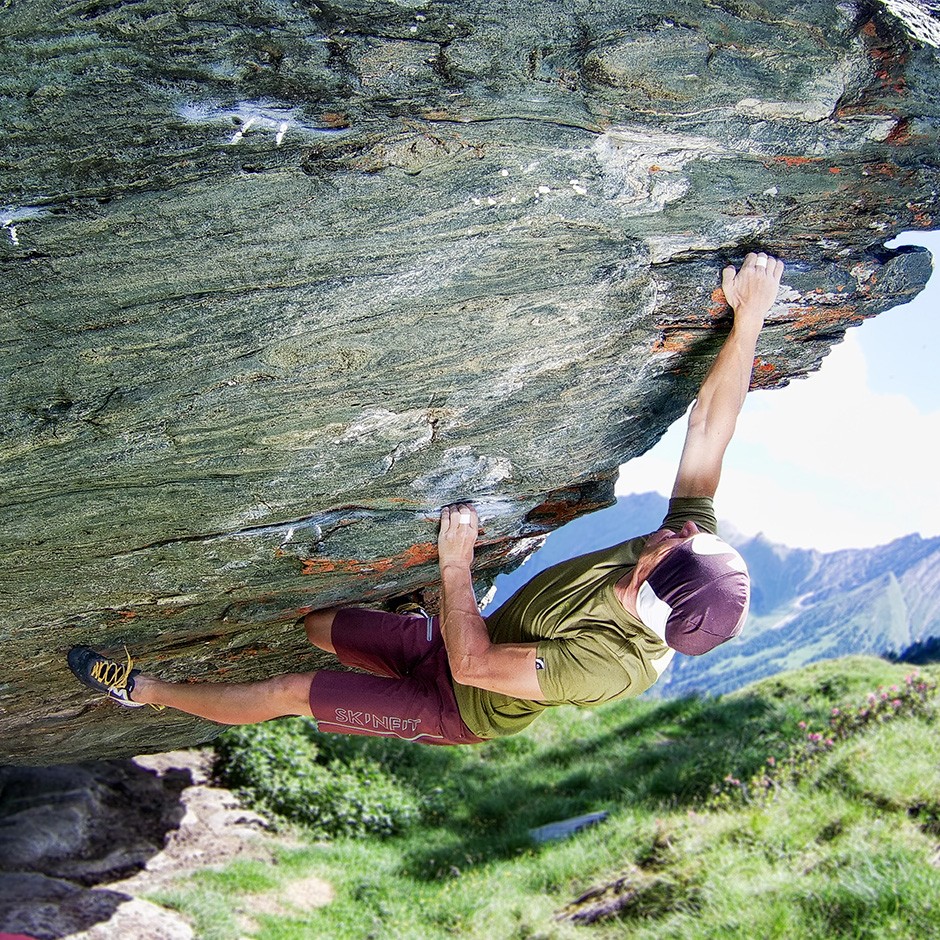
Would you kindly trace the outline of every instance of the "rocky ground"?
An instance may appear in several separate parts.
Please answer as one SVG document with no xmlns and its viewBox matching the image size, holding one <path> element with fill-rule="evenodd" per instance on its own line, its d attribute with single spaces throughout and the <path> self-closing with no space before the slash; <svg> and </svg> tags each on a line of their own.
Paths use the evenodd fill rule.
<svg viewBox="0 0 940 940">
<path fill-rule="evenodd" d="M 195 937 L 192 927 L 179 915 L 143 898 L 195 871 L 237 859 L 272 859 L 274 845 L 286 837 L 274 833 L 262 817 L 242 806 L 232 792 L 216 785 L 211 778 L 211 751 L 191 750 L 144 756 L 124 761 L 105 761 L 41 768 L 0 767 L 0 932 L 25 934 L 38 940 L 99 940 L 121 936 L 161 940 L 184 940 Z M 252 897 L 243 918 L 246 932 L 253 927 L 247 910 L 274 914 L 292 907 L 310 907 L 330 902 L 332 887 L 317 878 L 290 884 L 278 898 Z"/>
</svg>

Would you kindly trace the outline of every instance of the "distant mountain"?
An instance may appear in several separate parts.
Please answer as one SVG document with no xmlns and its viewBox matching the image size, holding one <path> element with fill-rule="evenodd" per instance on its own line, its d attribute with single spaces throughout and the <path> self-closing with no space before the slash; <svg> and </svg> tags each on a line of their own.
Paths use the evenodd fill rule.
<svg viewBox="0 0 940 940">
<path fill-rule="evenodd" d="M 721 534 L 743 554 L 752 576 L 752 609 L 742 636 L 701 657 L 678 656 L 651 692 L 657 695 L 680 695 L 695 691 L 725 693 L 762 678 L 816 661 L 859 652 L 915 659 L 936 650 L 940 633 L 940 538 L 924 539 L 915 533 L 871 549 L 850 549 L 827 553 L 775 544 L 762 535 L 747 538 L 722 521 Z M 490 608 L 494 609 L 534 575 L 557 562 L 655 530 L 665 514 L 667 500 L 654 492 L 620 498 L 614 507 L 580 518 L 551 534 L 543 547 L 517 570 L 496 580 L 497 592 Z"/>
<path fill-rule="evenodd" d="M 515 592 L 537 574 L 557 563 L 588 552 L 611 546 L 638 535 L 654 531 L 662 521 L 667 501 L 658 493 L 651 492 L 618 499 L 614 506 L 582 516 L 551 533 L 541 548 L 528 557 L 522 565 L 510 573 L 501 575 L 495 579 L 496 594 L 488 607 L 492 612 Z"/>
</svg>

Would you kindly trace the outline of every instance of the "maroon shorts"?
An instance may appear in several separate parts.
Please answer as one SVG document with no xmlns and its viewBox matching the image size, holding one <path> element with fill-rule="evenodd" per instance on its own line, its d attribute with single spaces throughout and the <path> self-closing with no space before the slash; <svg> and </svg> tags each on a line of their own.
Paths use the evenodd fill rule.
<svg viewBox="0 0 940 940">
<path fill-rule="evenodd" d="M 469 744 L 483 741 L 466 727 L 458 710 L 449 666 L 438 619 L 417 615 L 401 615 L 360 608 L 343 608 L 338 611 L 333 622 L 331 638 L 339 660 L 345 665 L 365 670 L 372 675 L 324 670 L 316 672 L 310 688 L 310 707 L 321 731 L 399 738 L 429 744 Z"/>
</svg>

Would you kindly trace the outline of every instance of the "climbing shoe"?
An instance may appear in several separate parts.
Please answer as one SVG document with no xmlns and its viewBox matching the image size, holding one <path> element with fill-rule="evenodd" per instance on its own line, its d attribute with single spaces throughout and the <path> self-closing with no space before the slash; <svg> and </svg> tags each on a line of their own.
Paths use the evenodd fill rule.
<svg viewBox="0 0 940 940">
<path fill-rule="evenodd" d="M 86 686 L 105 695 L 123 706 L 130 707 L 142 707 L 142 703 L 133 702 L 130 697 L 134 687 L 135 678 L 141 671 L 132 668 L 133 662 L 125 647 L 128 661 L 124 665 L 103 656 L 86 646 L 75 646 L 70 649 L 67 659 L 69 667 L 75 676 Z"/>
<path fill-rule="evenodd" d="M 409 593 L 388 598 L 383 604 L 386 610 L 401 615 L 415 615 L 428 618 L 429 614 L 424 606 L 423 591 L 417 590 Z"/>
<path fill-rule="evenodd" d="M 394 608 L 394 613 L 401 615 L 414 615 L 421 616 L 428 619 L 430 615 L 421 605 L 411 602 L 397 604 Z"/>
</svg>

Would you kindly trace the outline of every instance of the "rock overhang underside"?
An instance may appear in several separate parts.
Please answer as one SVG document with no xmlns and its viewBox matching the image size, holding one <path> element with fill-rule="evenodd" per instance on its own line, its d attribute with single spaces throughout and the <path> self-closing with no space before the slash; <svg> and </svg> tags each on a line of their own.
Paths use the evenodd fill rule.
<svg viewBox="0 0 940 940">
<path fill-rule="evenodd" d="M 218 727 L 180 714 L 127 713 L 95 701 L 66 671 L 64 652 L 78 642 L 131 653 L 162 677 L 246 680 L 320 665 L 294 623 L 304 611 L 342 603 L 373 603 L 436 582 L 435 514 L 444 503 L 469 498 L 480 507 L 486 532 L 478 566 L 482 584 L 562 521 L 609 502 L 618 465 L 647 450 L 687 406 L 730 324 L 719 286 L 721 268 L 759 245 L 789 262 L 758 350 L 754 386 L 771 389 L 813 370 L 847 328 L 915 296 L 931 271 L 925 251 L 883 247 L 899 231 L 936 227 L 938 53 L 884 7 L 870 4 L 563 2 L 527 4 L 488 2 L 33 2 L 0 9 L 0 68 L 6 129 L 0 141 L 0 262 L 3 272 L 3 591 L 0 761 L 41 763 L 160 750 L 211 738 Z"/>
</svg>

